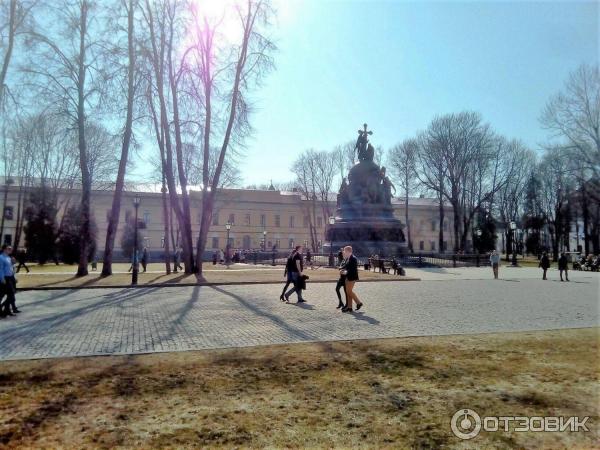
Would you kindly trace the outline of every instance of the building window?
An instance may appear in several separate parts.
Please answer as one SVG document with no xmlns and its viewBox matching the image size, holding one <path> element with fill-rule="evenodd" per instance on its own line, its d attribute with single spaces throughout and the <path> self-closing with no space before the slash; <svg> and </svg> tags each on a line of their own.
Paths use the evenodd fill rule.
<svg viewBox="0 0 600 450">
<path fill-rule="evenodd" d="M 150 221 L 150 213 L 149 211 L 145 211 L 143 215 L 143 220 L 147 227 L 149 225 Z"/>
<path fill-rule="evenodd" d="M 435 251 L 436 250 L 436 246 L 435 241 L 430 241 L 431 251 Z"/>
<path fill-rule="evenodd" d="M 162 236 L 161 237 L 161 248 L 164 248 L 165 246 L 165 239 L 164 235 Z"/>
<path fill-rule="evenodd" d="M 235 216 L 233 213 L 229 215 L 229 223 L 231 224 L 235 224 Z"/>
<path fill-rule="evenodd" d="M 420 241 L 419 244 L 419 250 L 422 251 L 424 250 L 424 241 Z"/>
<path fill-rule="evenodd" d="M 447 241 L 443 241 L 443 251 L 446 252 L 448 248 L 448 244 Z"/>
<path fill-rule="evenodd" d="M 246 226 L 250 226 L 251 224 L 251 218 L 250 214 L 246 214 L 245 219 L 245 224 Z"/>
<path fill-rule="evenodd" d="M 306 249 L 308 246 L 308 240 L 304 240 L 303 245 Z"/>
<path fill-rule="evenodd" d="M 281 241 L 280 239 L 276 239 L 275 242 L 275 244 L 278 249 L 281 248 Z"/>
<path fill-rule="evenodd" d="M 317 245 L 317 249 L 321 249 L 322 245 L 322 241 L 320 240 L 318 240 Z"/>
<path fill-rule="evenodd" d="M 317 227 L 320 228 L 323 226 L 323 218 L 321 217 L 317 217 Z"/>
<path fill-rule="evenodd" d="M 243 248 L 246 249 L 250 249 L 251 247 L 251 240 L 250 236 L 247 236 L 247 235 L 243 237 Z"/>
<path fill-rule="evenodd" d="M 218 225 L 219 223 L 219 216 L 218 212 L 217 212 L 213 214 L 212 226 L 213 225 Z"/>
<path fill-rule="evenodd" d="M 144 246 L 148 248 L 152 247 L 151 246 L 151 239 L 148 237 L 144 237 Z"/>
<path fill-rule="evenodd" d="M 290 237 L 289 242 L 288 248 L 292 249 L 293 247 L 294 249 L 294 240 L 295 239 L 291 238 Z"/>
<path fill-rule="evenodd" d="M 266 216 L 265 214 L 261 214 L 260 223 L 262 227 L 266 227 Z"/>
<path fill-rule="evenodd" d="M 280 217 L 279 215 L 275 215 L 275 227 L 280 227 Z"/>
<path fill-rule="evenodd" d="M 8 245 L 12 245 L 12 235 L 10 234 L 5 234 L 4 237 L 4 244 Z"/>
<path fill-rule="evenodd" d="M 433 220 L 431 222 L 431 231 L 436 231 L 436 222 L 437 221 Z"/>
<path fill-rule="evenodd" d="M 309 226 L 309 220 L 308 216 L 304 216 L 303 219 L 303 227 L 306 228 Z"/>
<path fill-rule="evenodd" d="M 444 220 L 443 225 L 443 229 L 444 231 L 448 231 L 448 221 Z"/>
<path fill-rule="evenodd" d="M 13 206 L 5 206 L 4 209 L 4 216 L 5 220 L 13 220 Z"/>
<path fill-rule="evenodd" d="M 294 228 L 295 222 L 295 218 L 294 216 L 290 216 L 289 221 L 289 228 Z"/>
<path fill-rule="evenodd" d="M 218 249 L 219 247 L 219 238 L 217 237 L 213 237 L 212 240 L 212 248 L 214 249 Z"/>
</svg>

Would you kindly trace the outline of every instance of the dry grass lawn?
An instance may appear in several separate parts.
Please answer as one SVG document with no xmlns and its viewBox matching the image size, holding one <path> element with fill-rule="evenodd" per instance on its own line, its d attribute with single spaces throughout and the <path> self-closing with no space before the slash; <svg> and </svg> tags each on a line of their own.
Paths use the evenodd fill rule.
<svg viewBox="0 0 600 450">
<path fill-rule="evenodd" d="M 599 448 L 598 410 L 599 328 L 544 332 L 413 338 L 277 346 L 243 349 L 145 355 L 0 362 L 0 448 L 104 448 L 281 447 L 462 448 Z M 589 433 L 481 433 L 475 440 L 462 442 L 450 433 L 449 420 L 457 409 L 469 407 L 483 415 L 564 415 L 591 416 Z"/>
<path fill-rule="evenodd" d="M 131 281 L 131 273 L 116 273 L 110 277 L 100 278 L 101 264 L 96 272 L 91 272 L 87 277 L 75 277 L 76 266 L 38 266 L 29 274 L 18 274 L 18 288 L 45 287 L 88 287 L 129 285 Z M 233 265 L 228 269 L 222 265 L 205 264 L 204 271 L 204 276 L 207 282 L 211 283 L 248 282 L 283 282 L 283 266 L 275 266 Z M 139 273 L 138 285 L 148 285 L 197 283 L 195 275 L 187 275 L 181 272 L 169 274 L 152 272 L 161 270 L 165 267 L 156 263 L 148 267 L 148 273 Z M 336 281 L 339 276 L 339 271 L 327 268 L 320 268 L 306 271 L 312 281 Z M 415 278 L 397 276 L 393 275 L 361 271 L 361 280 L 410 280 Z M 124 264 L 117 267 L 113 270 L 125 271 L 130 267 Z"/>
</svg>

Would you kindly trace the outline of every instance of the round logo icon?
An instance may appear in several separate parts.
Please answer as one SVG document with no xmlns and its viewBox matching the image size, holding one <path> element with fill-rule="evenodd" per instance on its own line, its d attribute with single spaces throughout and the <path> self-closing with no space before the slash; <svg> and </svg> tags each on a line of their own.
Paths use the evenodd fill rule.
<svg viewBox="0 0 600 450">
<path fill-rule="evenodd" d="M 451 420 L 451 428 L 454 435 L 461 439 L 467 440 L 473 438 L 479 434 L 482 426 L 482 422 L 480 416 L 474 411 L 470 409 L 461 409 L 454 414 Z"/>
</svg>

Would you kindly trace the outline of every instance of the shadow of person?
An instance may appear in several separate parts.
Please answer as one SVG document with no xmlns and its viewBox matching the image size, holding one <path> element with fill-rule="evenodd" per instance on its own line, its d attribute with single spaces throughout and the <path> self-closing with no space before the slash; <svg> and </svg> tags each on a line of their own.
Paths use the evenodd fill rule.
<svg viewBox="0 0 600 450">
<path fill-rule="evenodd" d="M 355 312 L 351 315 L 357 320 L 361 320 L 373 325 L 376 325 L 380 324 L 380 321 L 374 318 L 364 314 L 363 312 Z"/>
<path fill-rule="evenodd" d="M 295 302 L 297 303 L 288 303 L 290 304 L 298 307 L 304 309 L 309 310 L 313 310 L 316 308 L 312 305 L 307 303 L 299 303 Z"/>
</svg>

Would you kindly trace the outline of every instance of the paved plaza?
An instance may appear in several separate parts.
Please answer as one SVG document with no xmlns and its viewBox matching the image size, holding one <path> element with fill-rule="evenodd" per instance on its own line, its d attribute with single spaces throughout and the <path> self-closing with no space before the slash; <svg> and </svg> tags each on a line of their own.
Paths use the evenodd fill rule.
<svg viewBox="0 0 600 450">
<path fill-rule="evenodd" d="M 563 283 L 555 280 L 541 281 L 536 269 L 505 269 L 505 280 L 480 279 L 490 275 L 489 269 L 432 272 L 432 279 L 418 282 L 382 282 L 360 283 L 356 289 L 366 306 L 359 312 L 344 314 L 335 309 L 337 303 L 333 283 L 309 284 L 305 297 L 310 301 L 305 305 L 285 304 L 277 300 L 282 286 L 272 285 L 71 290 L 22 292 L 17 297 L 22 314 L 0 321 L 0 360 L 16 359 L 174 351 L 302 342 L 392 337 L 554 329 L 599 326 L 600 274 L 571 272 L 571 283 Z M 557 278 L 554 270 L 550 275 Z"/>
</svg>

